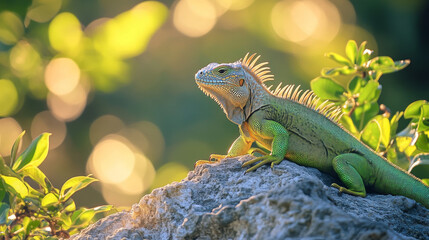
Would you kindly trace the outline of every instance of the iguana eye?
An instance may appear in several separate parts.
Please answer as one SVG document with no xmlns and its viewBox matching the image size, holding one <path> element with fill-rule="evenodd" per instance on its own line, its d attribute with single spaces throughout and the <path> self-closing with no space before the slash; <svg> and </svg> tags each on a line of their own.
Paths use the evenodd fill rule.
<svg viewBox="0 0 429 240">
<path fill-rule="evenodd" d="M 219 69 L 218 72 L 222 74 L 226 72 L 226 69 Z"/>
</svg>

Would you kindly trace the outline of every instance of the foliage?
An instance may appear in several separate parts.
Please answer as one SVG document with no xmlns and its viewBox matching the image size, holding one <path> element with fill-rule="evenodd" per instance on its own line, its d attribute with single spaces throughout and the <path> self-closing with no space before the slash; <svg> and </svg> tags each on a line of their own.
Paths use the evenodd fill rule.
<svg viewBox="0 0 429 240">
<path fill-rule="evenodd" d="M 60 189 L 53 187 L 50 181 L 38 167 L 45 159 L 48 153 L 49 145 L 49 133 L 44 133 L 40 135 L 23 151 L 21 155 L 17 156 L 19 145 L 25 132 L 22 132 L 15 142 L 12 148 L 10 166 L 7 166 L 4 160 L 0 156 L 0 199 L 2 200 L 0 204 L 0 233 L 1 239 L 26 239 L 31 237 L 31 239 L 54 238 L 58 237 L 66 238 L 84 228 L 95 220 L 95 214 L 109 211 L 112 207 L 109 205 L 97 207 L 89 209 L 85 208 L 76 209 L 75 203 L 70 197 L 76 192 L 84 188 L 91 183 L 97 180 L 89 176 L 82 176 L 74 177 L 66 181 Z M 33 188 L 28 181 L 30 178 L 37 186 L 37 188 Z"/>
<path fill-rule="evenodd" d="M 81 86 L 88 90 L 95 91 L 112 92 L 129 81 L 129 69 L 126 60 L 142 53 L 153 35 L 165 21 L 168 10 L 162 3 L 154 1 L 145 1 L 128 10 L 112 18 L 99 20 L 83 28 L 82 24 L 74 14 L 69 12 L 60 12 L 62 0 L 36 0 L 26 1 L 29 6 L 18 6 L 26 12 L 21 16 L 15 11 L 12 3 L 5 4 L 6 9 L 0 7 L 0 77 L 0 93 L 9 97 L 0 97 L 0 105 L 5 106 L 0 112 L 0 116 L 10 116 L 18 112 L 22 106 L 26 96 L 41 99 L 47 99 L 49 94 L 54 94 L 63 99 L 66 93 L 70 94 L 76 91 L 76 86 Z M 58 59 L 67 59 L 67 63 L 54 61 Z"/>
<path fill-rule="evenodd" d="M 391 116 L 390 111 L 385 105 L 377 103 L 382 89 L 379 79 L 383 74 L 395 72 L 404 68 L 409 64 L 409 60 L 394 61 L 391 57 L 383 56 L 371 58 L 372 51 L 366 48 L 366 41 L 358 47 L 355 41 L 349 40 L 345 48 L 346 58 L 336 53 L 327 53 L 326 56 L 342 66 L 322 69 L 321 75 L 311 81 L 311 89 L 323 100 L 327 100 L 341 106 L 344 114 L 340 121 L 342 125 L 360 140 L 395 164 L 421 178 L 429 178 L 429 102 L 422 100 L 411 103 L 404 112 L 397 112 Z M 402 131 L 397 134 L 398 122 L 403 115 L 405 119 L 411 119 L 410 124 Z"/>
</svg>

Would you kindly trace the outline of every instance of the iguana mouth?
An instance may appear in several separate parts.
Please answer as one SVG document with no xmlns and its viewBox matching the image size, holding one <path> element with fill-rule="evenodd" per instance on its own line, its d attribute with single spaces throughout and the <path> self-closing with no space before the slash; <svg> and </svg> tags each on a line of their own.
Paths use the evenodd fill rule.
<svg viewBox="0 0 429 240">
<path fill-rule="evenodd" d="M 196 83 L 200 85 L 200 84 L 204 85 L 213 86 L 219 85 L 223 85 L 228 84 L 224 81 L 218 80 L 209 80 L 196 78 Z"/>
</svg>

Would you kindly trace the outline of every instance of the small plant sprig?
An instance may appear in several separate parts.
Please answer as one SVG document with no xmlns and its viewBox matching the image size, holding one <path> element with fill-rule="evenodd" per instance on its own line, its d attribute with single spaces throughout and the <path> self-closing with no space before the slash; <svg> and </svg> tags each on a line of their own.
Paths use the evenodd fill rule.
<svg viewBox="0 0 429 240">
<path fill-rule="evenodd" d="M 67 238 L 71 235 L 77 233 L 95 220 L 95 214 L 110 211 L 113 207 L 109 205 L 87 209 L 87 208 L 76 209 L 75 202 L 70 198 L 75 192 L 84 188 L 93 182 L 97 180 L 89 176 L 82 176 L 74 177 L 66 181 L 60 189 L 53 187 L 50 181 L 38 167 L 45 159 L 48 153 L 49 147 L 49 133 L 44 133 L 40 135 L 23 151 L 21 155 L 17 156 L 19 145 L 25 132 L 19 135 L 12 148 L 10 158 L 10 166 L 7 166 L 3 158 L 0 158 L 0 239 L 48 239 Z M 33 180 L 36 184 L 38 188 L 34 188 L 28 183 L 28 178 Z"/>
<path fill-rule="evenodd" d="M 392 115 L 386 106 L 378 103 L 382 88 L 379 80 L 383 74 L 399 71 L 409 65 L 410 61 L 406 60 L 395 61 L 386 56 L 371 57 L 373 51 L 366 49 L 366 41 L 358 47 L 355 41 L 349 40 L 345 49 L 346 57 L 331 52 L 325 55 L 341 65 L 339 67 L 327 68 L 322 69 L 321 75 L 311 81 L 311 89 L 323 100 L 328 100 L 341 107 L 344 114 L 340 121 L 347 130 L 363 142 L 393 163 L 417 176 L 429 184 L 429 102 L 422 100 L 411 103 L 404 112 L 398 112 Z M 410 124 L 402 131 L 397 134 L 398 122 L 403 115 L 405 119 L 411 119 Z"/>
</svg>

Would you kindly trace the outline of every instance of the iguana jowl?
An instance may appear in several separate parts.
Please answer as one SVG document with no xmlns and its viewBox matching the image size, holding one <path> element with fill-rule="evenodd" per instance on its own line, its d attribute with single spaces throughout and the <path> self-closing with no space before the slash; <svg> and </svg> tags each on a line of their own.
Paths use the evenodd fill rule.
<svg viewBox="0 0 429 240">
<path fill-rule="evenodd" d="M 366 197 L 366 187 L 376 192 L 397 195 L 402 195 L 413 199 L 429 208 L 429 187 L 425 186 L 419 179 L 405 172 L 389 162 L 353 136 L 339 124 L 338 120 L 341 116 L 341 109 L 326 103 L 318 104 L 319 99 L 312 92 L 308 90 L 301 94 L 301 90 L 293 85 L 279 86 L 273 91 L 265 86 L 264 82 L 273 79 L 266 62 L 257 64 L 258 57 L 254 54 L 250 56 L 246 55 L 243 60 L 232 63 L 212 63 L 197 72 L 195 76 L 196 82 L 202 91 L 219 103 L 229 120 L 239 125 L 240 135 L 233 143 L 226 155 L 211 154 L 210 158 L 218 161 L 224 158 L 247 154 L 251 149 L 252 142 L 256 142 L 272 152 L 270 154 L 255 158 L 243 164 L 243 167 L 257 163 L 245 172 L 252 171 L 265 164 L 271 163 L 271 167 L 281 162 L 285 158 L 304 166 L 314 167 L 322 171 L 338 177 L 346 187 L 335 184 L 331 184 L 341 192 Z M 211 161 L 200 161 L 196 164 L 206 163 Z"/>
</svg>

